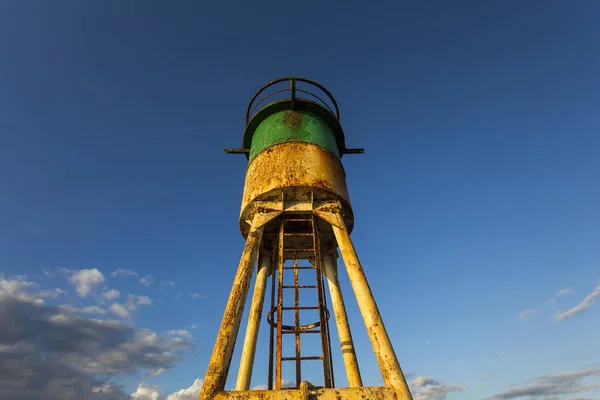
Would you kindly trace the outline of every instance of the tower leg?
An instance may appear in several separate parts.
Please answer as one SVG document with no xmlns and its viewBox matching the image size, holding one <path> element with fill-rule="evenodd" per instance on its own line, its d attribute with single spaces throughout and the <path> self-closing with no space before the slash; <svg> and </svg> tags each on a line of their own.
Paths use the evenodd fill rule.
<svg viewBox="0 0 600 400">
<path fill-rule="evenodd" d="M 338 333 L 342 349 L 342 353 L 346 371 L 349 387 L 362 387 L 362 381 L 350 329 L 347 315 L 339 283 L 337 271 L 337 263 L 333 254 L 324 256 L 323 261 L 326 276 L 328 280 L 328 285 Z"/>
<path fill-rule="evenodd" d="M 203 400 L 211 400 L 219 392 L 224 390 L 228 372 L 246 300 L 254 265 L 262 238 L 264 225 L 282 212 L 272 212 L 258 213 L 254 216 L 231 291 L 209 363 L 199 398 Z"/>
<path fill-rule="evenodd" d="M 258 335 L 259 331 L 260 319 L 262 314 L 267 282 L 270 270 L 272 270 L 271 265 L 271 257 L 265 252 L 261 252 L 259 259 L 257 270 L 258 270 L 256 279 L 254 292 L 250 309 L 247 327 L 236 385 L 236 390 L 248 390 L 250 385 Z"/>
<path fill-rule="evenodd" d="M 343 220 L 339 209 L 316 209 L 315 213 L 331 224 L 360 310 L 385 384 L 393 389 L 401 400 L 413 400 L 409 389 L 386 330 L 373 295 L 358 257 Z"/>
</svg>

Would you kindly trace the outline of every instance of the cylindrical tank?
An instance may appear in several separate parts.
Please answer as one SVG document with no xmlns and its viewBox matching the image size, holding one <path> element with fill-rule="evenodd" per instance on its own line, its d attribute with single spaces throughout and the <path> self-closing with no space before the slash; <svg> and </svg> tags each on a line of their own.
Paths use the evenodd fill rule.
<svg viewBox="0 0 600 400">
<path fill-rule="evenodd" d="M 243 141 L 243 147 L 247 152 L 249 163 L 247 168 L 240 217 L 240 228 L 244 237 L 249 229 L 248 222 L 251 213 L 255 211 L 254 202 L 259 201 L 279 200 L 283 197 L 286 201 L 339 200 L 342 204 L 345 221 L 350 230 L 353 225 L 353 215 L 341 158 L 345 151 L 345 137 L 339 121 L 339 114 L 335 100 L 325 88 L 314 82 L 301 78 L 282 78 L 266 84 L 255 95 L 248 106 L 247 121 Z M 324 101 L 309 91 L 295 88 L 298 81 L 319 89 L 327 96 L 335 111 Z M 290 82 L 290 88 L 271 92 L 254 104 L 259 95 L 274 85 L 286 81 Z M 254 110 L 265 100 L 277 93 L 286 93 L 286 97 L 272 102 L 263 107 L 253 114 Z M 318 101 L 298 96 L 306 95 L 314 98 Z"/>
</svg>

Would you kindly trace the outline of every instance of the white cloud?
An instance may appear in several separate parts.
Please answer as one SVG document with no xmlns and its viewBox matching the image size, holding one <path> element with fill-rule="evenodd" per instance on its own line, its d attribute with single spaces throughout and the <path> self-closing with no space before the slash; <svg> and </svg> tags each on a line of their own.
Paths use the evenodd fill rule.
<svg viewBox="0 0 600 400">
<path fill-rule="evenodd" d="M 154 368 L 149 370 L 148 372 L 148 376 L 152 376 L 151 377 L 160 375 L 166 372 L 167 370 L 164 368 L 160 367 L 158 368 Z"/>
<path fill-rule="evenodd" d="M 182 389 L 167 396 L 166 400 L 197 400 L 202 386 L 202 379 L 196 379 L 190 387 L 186 389 Z"/>
<path fill-rule="evenodd" d="M 192 324 L 189 329 L 191 329 L 192 330 L 197 328 L 197 324 Z"/>
<path fill-rule="evenodd" d="M 125 276 L 138 276 L 138 273 L 130 269 L 118 269 L 109 274 L 112 276 L 110 277 Z"/>
<path fill-rule="evenodd" d="M 130 314 L 130 310 L 125 306 L 121 304 L 117 303 L 113 303 L 110 307 L 110 310 L 115 314 L 124 318 L 129 318 Z"/>
<path fill-rule="evenodd" d="M 186 330 L 181 329 L 177 330 L 171 330 L 167 332 L 167 335 L 183 337 L 191 339 L 192 338 L 192 334 L 188 331 Z"/>
<path fill-rule="evenodd" d="M 159 288 L 162 290 L 169 289 L 167 288 L 172 288 L 176 287 L 176 283 L 173 281 L 161 281 L 160 284 Z"/>
<path fill-rule="evenodd" d="M 139 305 L 152 305 L 152 300 L 147 296 L 137 296 L 136 300 L 136 304 Z"/>
<path fill-rule="evenodd" d="M 533 400 L 538 399 L 557 399 L 566 397 L 557 397 L 564 395 L 582 393 L 594 390 L 600 390 L 600 385 L 584 384 L 580 381 L 593 376 L 600 376 L 600 368 L 586 368 L 580 370 L 564 372 L 536 378 L 531 381 L 520 384 L 515 388 L 495 395 L 487 398 L 486 400 L 504 400 L 524 398 Z"/>
<path fill-rule="evenodd" d="M 120 293 L 118 290 L 114 289 L 110 289 L 110 290 L 103 292 L 102 295 L 105 299 L 110 300 L 114 300 L 120 297 Z"/>
<path fill-rule="evenodd" d="M 447 395 L 452 392 L 461 391 L 467 387 L 466 385 L 445 384 L 427 376 L 418 376 L 409 383 L 414 400 L 441 400 L 446 399 Z"/>
<path fill-rule="evenodd" d="M 569 288 L 565 288 L 560 290 L 556 293 L 557 298 L 559 296 L 563 296 L 571 294 L 571 289 Z"/>
<path fill-rule="evenodd" d="M 159 387 L 155 385 L 151 385 L 144 383 L 140 383 L 137 388 L 135 392 L 131 394 L 131 400 L 159 400 L 159 393 L 158 391 Z"/>
<path fill-rule="evenodd" d="M 519 315 L 519 316 L 522 322 L 523 321 L 536 312 L 536 310 L 534 309 L 524 309 Z"/>
<path fill-rule="evenodd" d="M 39 284 L 26 280 L 28 276 L 22 275 L 17 275 L 7 279 L 1 276 L 0 277 L 0 294 L 6 295 L 29 301 L 40 303 L 44 303 L 44 298 L 48 298 L 55 299 L 68 292 L 58 288 L 48 290 L 40 288 Z"/>
<path fill-rule="evenodd" d="M 561 322 L 571 318 L 578 314 L 579 314 L 588 310 L 593 306 L 596 297 L 600 296 L 600 284 L 594 290 L 594 291 L 587 295 L 579 304 L 572 308 L 564 312 L 555 315 L 554 319 L 559 322 Z"/>
<path fill-rule="evenodd" d="M 96 314 L 105 315 L 107 314 L 106 310 L 103 309 L 97 306 L 90 306 L 83 308 L 83 310 L 82 311 L 87 314 Z"/>
<path fill-rule="evenodd" d="M 133 328 L 130 324 L 114 320 L 89 319 L 71 313 L 68 307 L 55 307 L 28 301 L 7 294 L 0 296 L 0 348 L 1 355 L 0 374 L 2 381 L 0 388 L 0 398 L 29 400 L 41 398 L 107 400 L 134 398 L 121 392 L 118 385 L 109 383 L 106 379 L 147 371 L 169 370 L 193 346 L 183 339 L 160 335 L 150 330 Z"/>
<path fill-rule="evenodd" d="M 206 296 L 203 296 L 197 293 L 190 293 L 190 295 L 189 295 L 191 299 L 196 299 L 203 298 Z"/>
<path fill-rule="evenodd" d="M 92 289 L 92 287 L 100 284 L 104 282 L 105 278 L 103 274 L 97 269 L 93 268 L 94 269 L 84 269 L 77 271 L 67 271 L 72 274 L 67 280 L 76 287 L 76 290 L 80 297 L 85 297 L 89 294 Z"/>
<path fill-rule="evenodd" d="M 153 279 L 152 275 L 146 275 L 139 280 L 140 283 L 148 287 L 150 287 L 153 283 Z"/>
<path fill-rule="evenodd" d="M 160 395 L 159 386 L 142 383 L 139 384 L 135 392 L 130 395 L 131 400 L 197 400 L 202 386 L 202 379 L 196 379 L 190 387 L 177 391 L 165 397 L 165 395 Z"/>
<path fill-rule="evenodd" d="M 138 305 L 140 306 L 145 305 L 152 305 L 152 300 L 147 296 L 136 296 L 129 294 L 126 302 L 120 304 L 115 302 L 110 306 L 110 310 L 115 314 L 121 317 L 126 318 L 130 318 L 132 312 L 136 310 Z"/>
</svg>

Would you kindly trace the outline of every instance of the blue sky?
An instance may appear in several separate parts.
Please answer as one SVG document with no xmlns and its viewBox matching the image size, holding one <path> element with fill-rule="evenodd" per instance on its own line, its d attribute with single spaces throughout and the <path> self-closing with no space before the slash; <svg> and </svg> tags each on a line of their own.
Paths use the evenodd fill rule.
<svg viewBox="0 0 600 400">
<path fill-rule="evenodd" d="M 110 378 L 110 393 L 138 393 L 131 398 L 194 398 L 203 377 L 243 245 L 237 225 L 246 158 L 223 154 L 222 148 L 240 146 L 246 105 L 255 90 L 267 81 L 286 75 L 304 76 L 324 84 L 338 100 L 348 147 L 365 147 L 365 155 L 343 157 L 356 218 L 353 238 L 403 368 L 412 383 L 415 399 L 598 399 L 600 380 L 600 306 L 593 303 L 600 295 L 600 156 L 599 2 L 433 1 L 414 4 L 395 2 L 305 2 L 291 6 L 283 2 L 259 2 L 57 1 L 53 2 L 5 0 L 0 3 L 0 290 L 5 320 L 15 321 L 12 342 L 0 343 L 0 358 L 9 359 L 8 350 L 61 355 L 58 345 L 18 331 L 32 321 L 75 325 L 89 323 L 97 329 L 109 327 L 130 352 L 117 368 L 108 357 L 97 367 L 80 367 L 80 396 Z M 381 385 L 380 376 L 346 277 L 341 276 L 365 384 Z M 144 339 L 154 350 L 171 351 L 172 358 L 148 361 L 135 350 Z M 253 386 L 266 383 L 266 345 L 260 344 Z M 341 361 L 337 355 L 337 381 L 345 382 Z M 80 349 L 70 349 L 68 356 L 81 361 Z M 110 343 L 100 344 L 105 354 L 114 354 Z"/>
</svg>

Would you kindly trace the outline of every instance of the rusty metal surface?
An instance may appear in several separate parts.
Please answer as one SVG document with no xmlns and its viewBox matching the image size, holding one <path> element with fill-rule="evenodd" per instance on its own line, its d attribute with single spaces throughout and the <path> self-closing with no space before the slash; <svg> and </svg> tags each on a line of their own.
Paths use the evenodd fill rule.
<svg viewBox="0 0 600 400">
<path fill-rule="evenodd" d="M 271 266 L 271 258 L 266 251 L 261 250 L 257 267 L 257 274 L 254 292 L 249 313 L 246 332 L 236 385 L 236 390 L 248 390 L 250 386 L 258 336 L 263 308 L 267 282 Z"/>
<path fill-rule="evenodd" d="M 341 210 L 335 208 L 315 210 L 317 215 L 331 223 L 349 278 L 352 287 L 362 316 L 385 384 L 395 390 L 399 400 L 412 400 L 412 396 L 390 340 L 365 274 L 347 230 L 341 216 Z"/>
<path fill-rule="evenodd" d="M 349 387 L 362 387 L 362 381 L 359 367 L 345 307 L 339 282 L 335 257 L 332 253 L 324 256 L 324 268 L 328 281 L 328 285 L 338 333 L 344 363 Z"/>
<path fill-rule="evenodd" d="M 275 331 L 276 327 L 271 324 L 269 331 L 269 341 L 269 359 L 267 387 L 269 391 L 273 389 L 274 373 L 274 353 Z M 277 270 L 275 266 L 279 264 L 279 250 L 278 246 L 273 248 L 273 263 L 271 267 L 271 279 L 272 283 L 271 288 L 271 301 L 270 308 L 271 310 L 275 309 L 276 283 Z"/>
<path fill-rule="evenodd" d="M 298 260 L 297 258 L 294 258 L 294 265 L 296 269 L 293 270 L 294 274 L 294 323 L 295 327 L 300 327 L 300 313 L 299 290 L 299 279 Z M 296 331 L 294 334 L 295 338 L 295 347 L 296 367 L 296 387 L 299 387 L 302 380 L 301 365 L 301 349 L 300 332 Z"/>
<path fill-rule="evenodd" d="M 313 261 L 316 268 L 316 274 L 318 291 L 318 295 L 320 311 L 319 315 L 321 328 L 323 331 L 321 334 L 323 365 L 324 381 L 324 385 L 326 388 L 330 388 L 334 387 L 332 365 L 332 360 L 330 355 L 331 351 L 331 344 L 329 339 L 327 322 L 325 314 L 322 310 L 326 310 L 326 303 L 324 294 L 323 283 L 322 258 L 321 254 L 320 239 L 318 232 L 314 232 L 313 239 L 313 244 L 315 251 L 315 257 Z M 312 215 L 311 217 L 313 226 L 313 231 L 316 224 L 316 216 Z"/>
<path fill-rule="evenodd" d="M 392 389 L 387 387 L 381 387 L 367 386 L 369 387 L 349 388 L 307 389 L 284 390 L 278 391 L 230 391 L 219 393 L 213 400 L 398 400 Z"/>
<path fill-rule="evenodd" d="M 246 220 L 250 219 L 255 209 L 253 202 L 267 200 L 277 201 L 281 199 L 281 193 L 284 193 L 286 201 L 308 201 L 313 194 L 316 200 L 339 200 L 343 202 L 346 209 L 345 216 L 347 224 L 353 225 L 353 219 L 347 185 L 345 179 L 345 174 L 341 161 L 329 152 L 319 146 L 306 143 L 289 142 L 273 146 L 256 156 L 247 169 L 241 207 L 240 226 L 243 233 L 248 229 Z"/>
<path fill-rule="evenodd" d="M 278 293 L 277 300 L 278 298 L 277 309 L 276 346 L 275 382 L 275 390 L 281 390 L 282 370 L 281 360 L 282 358 L 282 336 L 283 306 L 283 276 L 284 254 L 284 227 L 283 223 L 280 223 L 278 242 Z"/>
<path fill-rule="evenodd" d="M 282 361 L 295 361 L 296 381 L 296 388 L 299 387 L 302 377 L 302 361 L 319 360 L 323 361 L 324 387 L 333 387 L 332 373 L 331 369 L 330 342 L 328 332 L 328 323 L 330 316 L 324 297 L 322 270 L 315 261 L 320 259 L 319 237 L 318 230 L 315 223 L 317 220 L 310 209 L 300 213 L 282 214 L 277 223 L 278 227 L 277 232 L 272 231 L 271 235 L 276 236 L 275 247 L 278 254 L 277 259 L 277 277 L 272 279 L 277 281 L 276 290 L 271 293 L 277 293 L 277 306 L 273 307 L 267 314 L 267 320 L 272 328 L 270 347 L 275 349 L 275 359 L 270 362 L 270 368 L 274 368 L 274 383 L 275 390 L 281 390 L 282 366 Z M 301 343 L 300 336 L 305 333 L 313 334 L 318 333 L 321 339 L 321 355 L 301 355 Z M 308 306 L 300 304 L 300 289 L 307 289 L 318 290 L 317 304 Z M 295 348 L 294 357 L 284 357 L 282 352 L 283 338 L 284 334 L 294 334 L 295 342 Z M 313 269 L 315 273 L 315 285 L 299 285 L 299 269 Z M 319 319 L 317 322 L 300 325 L 300 310 L 318 310 Z M 285 288 L 293 289 L 294 307 L 283 307 Z M 284 324 L 284 310 L 294 310 L 294 324 Z M 294 285 L 284 285 L 284 279 L 285 270 L 293 274 Z M 314 264 L 314 266 L 299 266 L 299 259 Z M 284 263 L 291 260 L 291 266 Z M 276 301 L 272 297 L 272 304 Z"/>
<path fill-rule="evenodd" d="M 200 395 L 201 399 L 212 399 L 216 393 L 224 389 L 236 340 L 239 330 L 240 323 L 250 284 L 254 265 L 263 234 L 265 224 L 280 214 L 279 212 L 256 214 L 243 251 L 221 324 L 206 372 Z"/>
</svg>

